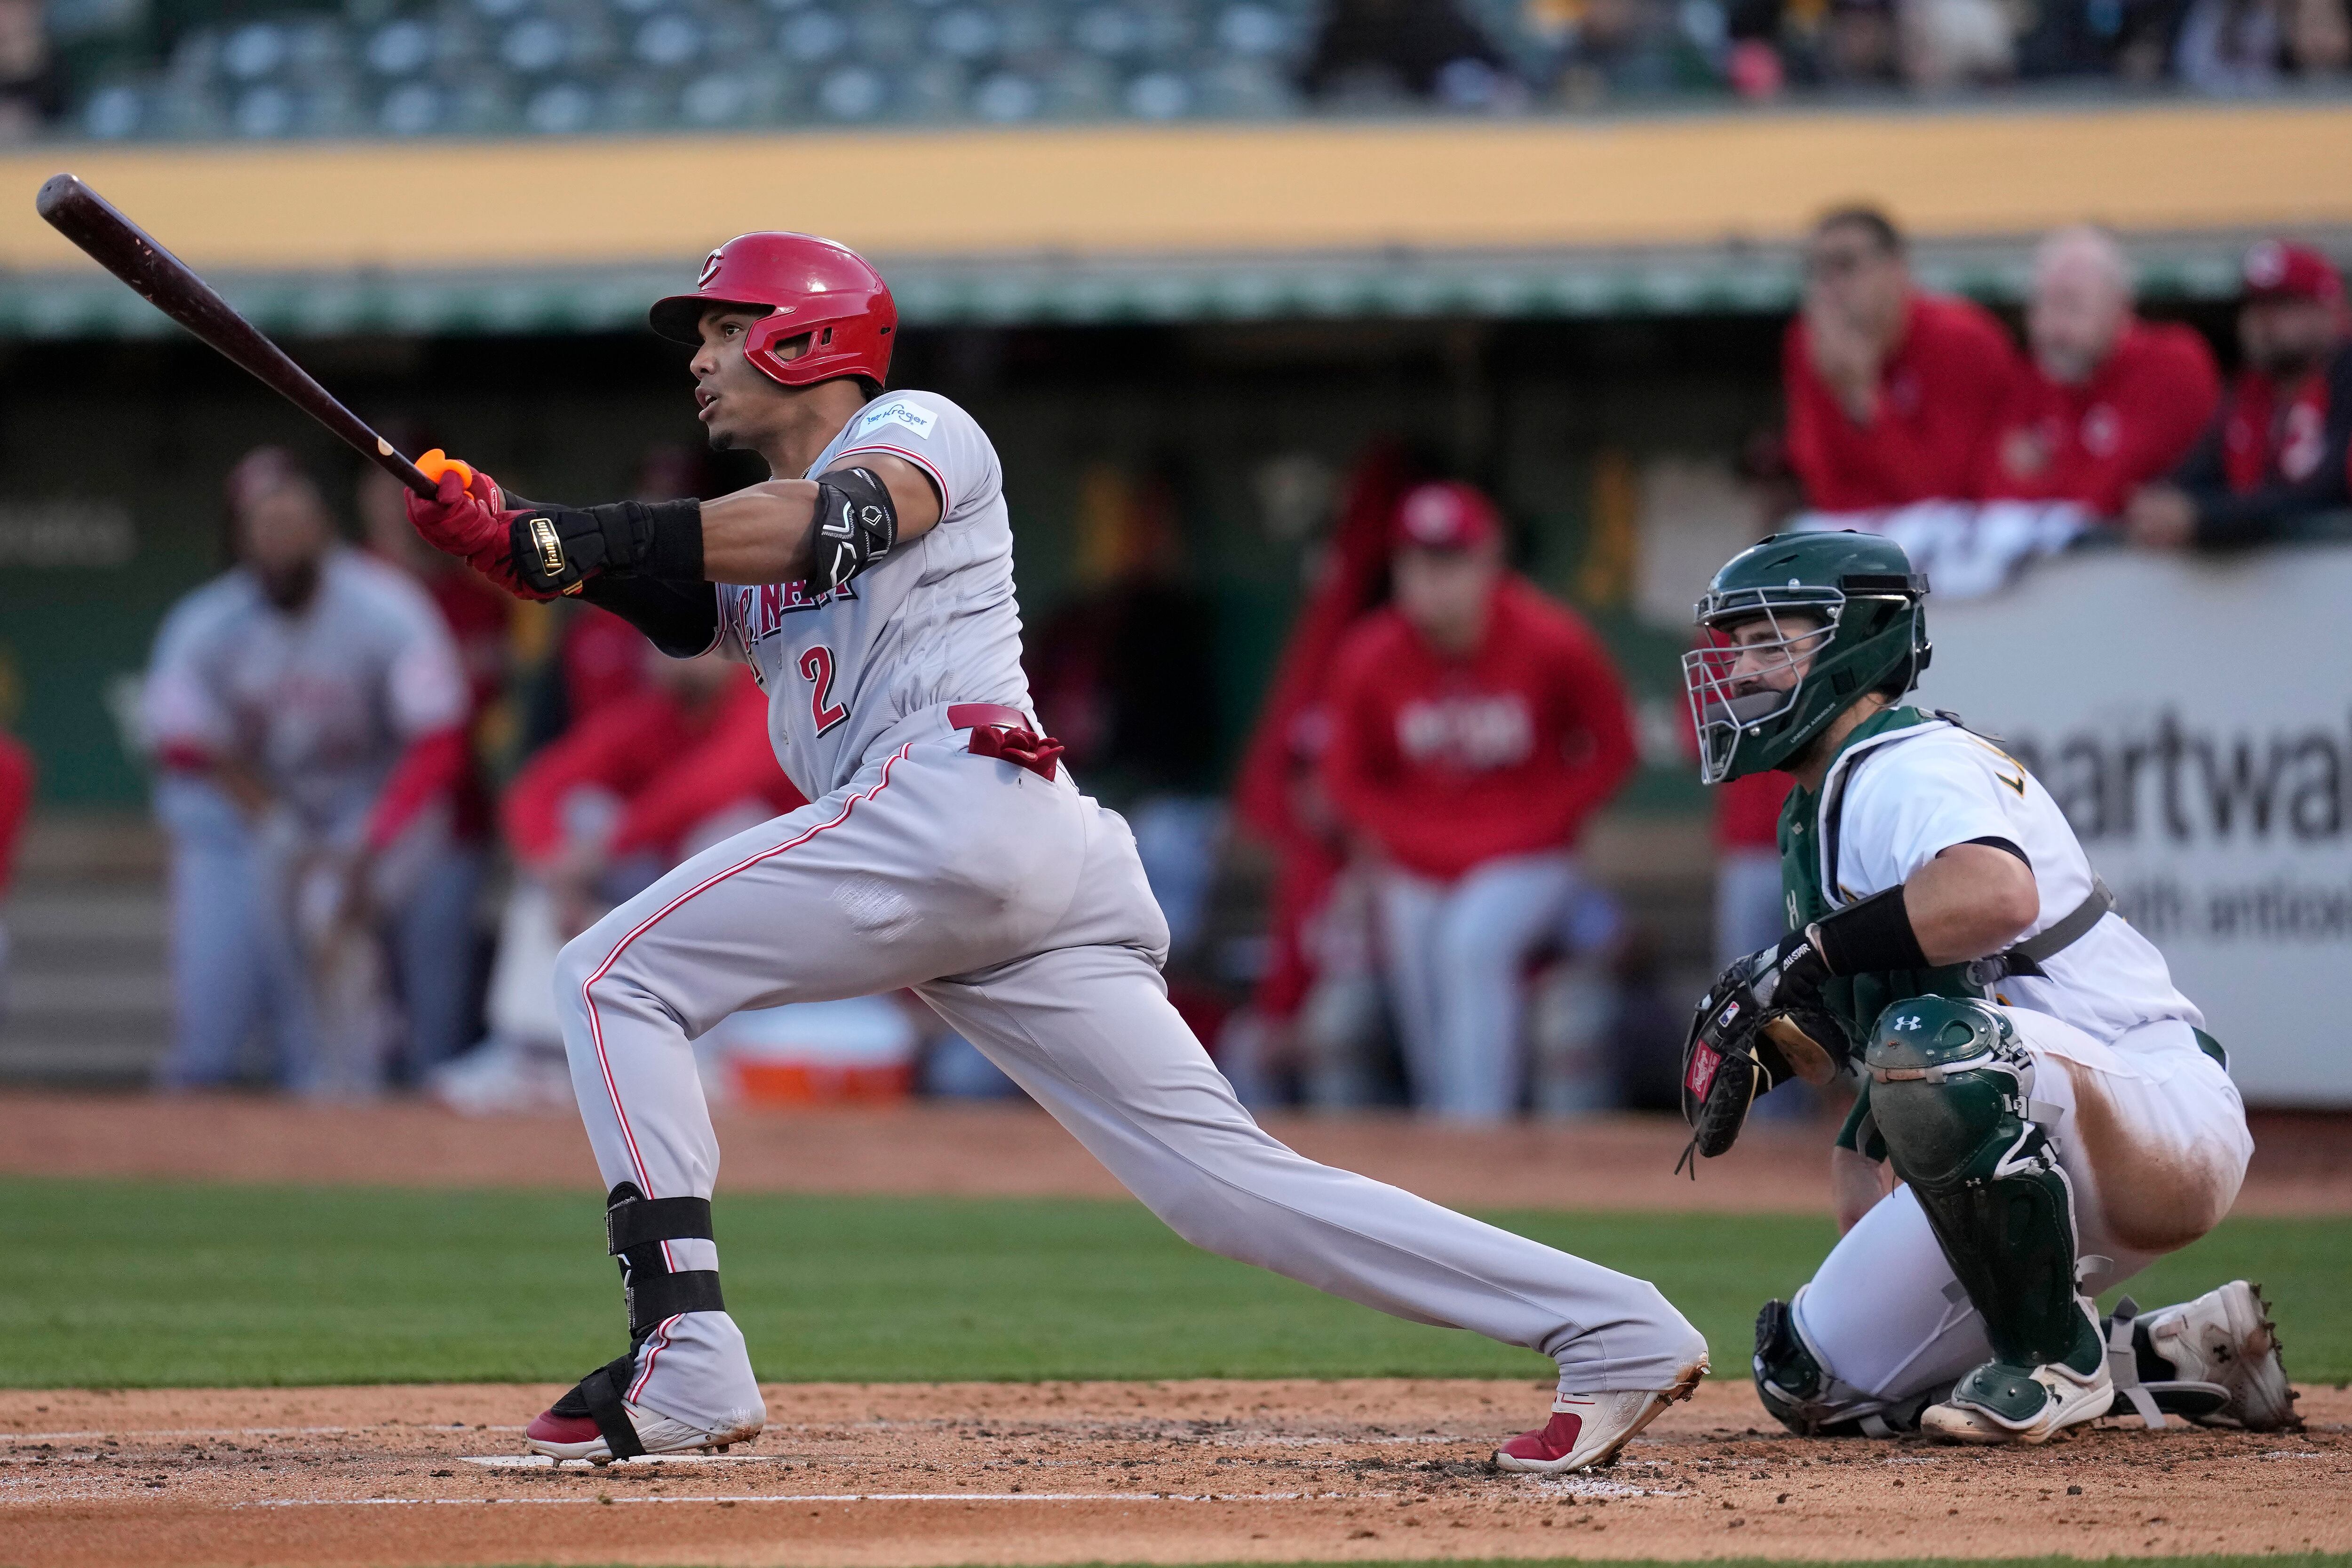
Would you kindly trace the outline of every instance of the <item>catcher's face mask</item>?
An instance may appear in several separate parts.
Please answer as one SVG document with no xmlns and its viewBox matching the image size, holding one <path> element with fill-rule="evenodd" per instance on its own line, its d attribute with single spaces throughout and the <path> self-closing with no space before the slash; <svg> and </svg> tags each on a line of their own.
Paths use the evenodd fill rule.
<svg viewBox="0 0 2352 1568">
<path fill-rule="evenodd" d="M 1831 642 L 1844 597 L 1837 590 L 1824 589 L 1795 595 L 1782 589 L 1767 600 L 1763 591 L 1748 590 L 1712 596 L 1703 609 L 1702 645 L 1683 656 L 1685 689 L 1700 748 L 1703 783 L 1714 784 L 1730 777 L 1742 738 L 1759 739 L 1788 728 L 1790 717 L 1799 711 L 1814 658 Z"/>
</svg>

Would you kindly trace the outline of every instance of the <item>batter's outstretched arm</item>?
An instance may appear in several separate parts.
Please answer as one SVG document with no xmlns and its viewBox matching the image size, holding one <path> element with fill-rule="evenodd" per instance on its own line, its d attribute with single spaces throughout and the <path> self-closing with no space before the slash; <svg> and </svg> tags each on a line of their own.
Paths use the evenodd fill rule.
<svg viewBox="0 0 2352 1568">
<path fill-rule="evenodd" d="M 805 580 L 816 563 L 816 510 L 820 480 L 771 479 L 704 503 L 701 510 L 703 574 L 709 581 L 749 584 Z M 859 468 L 871 473 L 885 485 L 897 515 L 896 543 L 903 546 L 938 524 L 942 502 L 925 471 L 903 458 L 867 451 L 827 472 L 824 479 Z"/>
</svg>

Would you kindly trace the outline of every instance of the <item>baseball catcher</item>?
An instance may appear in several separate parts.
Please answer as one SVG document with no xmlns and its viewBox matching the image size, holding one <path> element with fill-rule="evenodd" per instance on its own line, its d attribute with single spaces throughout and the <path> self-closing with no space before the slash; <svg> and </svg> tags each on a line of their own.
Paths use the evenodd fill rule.
<svg viewBox="0 0 2352 1568">
<path fill-rule="evenodd" d="M 2242 1280 L 2143 1317 L 2126 1300 L 2104 1322 L 2086 1298 L 2210 1230 L 2235 1199 L 2252 1145 L 2225 1055 L 2147 940 L 2121 919 L 2051 795 L 2003 750 L 1949 714 L 1901 705 L 1930 658 L 1922 603 L 1928 586 L 1895 543 L 1844 531 L 1773 537 L 1738 554 L 1717 573 L 1696 614 L 1706 639 L 1685 662 L 1706 783 L 1780 768 L 1796 778 L 1778 830 L 1790 934 L 1726 971 L 1699 1006 L 1685 1049 L 1682 1092 L 1697 1156 L 1728 1149 L 1756 1098 L 1788 1079 L 1855 1075 L 1860 1094 L 1832 1154 L 1843 1238 L 1792 1302 L 1770 1301 L 1759 1316 L 1753 1372 L 1764 1405 L 1799 1433 L 1927 1433 L 1969 1444 L 2034 1443 L 2109 1413 L 2275 1428 L 2294 1423 L 2293 1397 L 2260 1291 Z"/>
</svg>

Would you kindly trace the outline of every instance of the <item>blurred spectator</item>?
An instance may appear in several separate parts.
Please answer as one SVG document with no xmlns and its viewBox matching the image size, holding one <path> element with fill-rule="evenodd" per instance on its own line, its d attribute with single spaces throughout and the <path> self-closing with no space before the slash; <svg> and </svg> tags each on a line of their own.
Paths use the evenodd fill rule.
<svg viewBox="0 0 2352 1568">
<path fill-rule="evenodd" d="M 2219 372 L 2203 336 L 2183 324 L 2146 322 L 2135 314 L 2129 266 L 2113 238 L 2088 226 L 2062 229 L 2045 238 L 2037 251 L 2026 322 L 2030 357 L 2009 397 L 1979 493 L 1986 500 L 2072 500 L 2102 519 L 2119 516 L 2131 492 L 2178 465 L 2210 420 L 2220 397 Z"/>
<path fill-rule="evenodd" d="M 1487 1121 L 1508 1116 L 1521 1101 L 1525 963 L 1555 931 L 1578 883 L 1573 853 L 1586 819 L 1622 784 L 1635 759 L 1628 702 L 1605 649 L 1578 617 L 1504 567 L 1500 521 L 1490 502 L 1471 486 L 1442 482 L 1410 491 L 1396 512 L 1392 605 L 1366 616 L 1340 647 L 1329 687 L 1332 733 L 1322 773 L 1334 806 L 1375 869 L 1386 973 L 1417 1104 L 1445 1116 Z"/>
<path fill-rule="evenodd" d="M 2345 0 L 2285 0 L 2284 26 L 2287 61 L 2297 75 L 2310 79 L 2341 76 L 2352 63 L 2352 16 L 2348 16 Z"/>
<path fill-rule="evenodd" d="M 1168 921 L 1180 972 L 1201 931 L 1224 812 L 1217 792 L 1218 711 L 1214 695 L 1213 609 L 1190 580 L 1175 490 L 1165 473 L 1131 474 L 1118 465 L 1099 462 L 1087 469 L 1079 486 L 1076 572 L 1080 593 L 1042 625 L 1024 654 L 1039 720 L 1066 744 L 1067 763 L 1094 793 L 1117 803 L 1135 834 L 1148 881 Z"/>
<path fill-rule="evenodd" d="M 28 816 L 37 778 L 37 767 L 31 752 L 12 736 L 0 731 L 0 900 L 5 900 L 13 876 L 21 834 Z M 0 920 L 0 1021 L 5 1021 L 10 945 L 5 920 Z"/>
<path fill-rule="evenodd" d="M 1889 83 L 1897 79 L 1901 64 L 1900 39 L 1893 0 L 1832 0 L 1820 38 L 1819 72 L 1823 81 L 1832 86 L 1863 86 Z"/>
<path fill-rule="evenodd" d="M 2174 49 L 2173 71 L 2185 85 L 2201 92 L 2224 96 L 2261 94 L 2277 88 L 2284 48 L 2279 0 L 2189 0 Z"/>
<path fill-rule="evenodd" d="M 556 956 L 563 942 L 690 855 L 730 836 L 805 804 L 775 763 L 768 734 L 766 700 L 745 668 L 712 654 L 681 661 L 658 656 L 639 637 L 637 653 L 648 675 L 640 689 L 603 705 L 536 754 L 510 784 L 501 802 L 501 825 L 518 872 L 504 911 L 488 998 L 490 1033 L 478 1048 L 433 1076 L 433 1094 L 457 1108 L 479 1112 L 569 1102 L 562 1036 L 550 991 Z"/>
<path fill-rule="evenodd" d="M 2300 245 L 2266 240 L 2248 251 L 2238 330 L 2244 362 L 2214 420 L 2168 481 L 2146 487 L 2133 496 L 2125 513 L 2131 540 L 2151 549 L 2243 544 L 2273 539 L 2300 518 L 2343 508 L 2352 497 L 2346 470 L 2352 429 L 2352 344 L 2347 344 L 2344 290 L 2339 274 L 2324 254 Z"/>
<path fill-rule="evenodd" d="M 47 38 L 42 0 L 0 0 L 0 142 L 26 140 L 38 132 L 62 110 L 66 83 Z"/>
<path fill-rule="evenodd" d="M 1835 210 L 1818 221 L 1806 247 L 1804 304 L 1786 334 L 1782 361 L 1790 458 L 1813 509 L 1832 513 L 1970 496 L 2002 405 L 2021 365 L 2008 337 L 1992 315 L 1969 300 L 1925 293 L 1912 284 L 1902 235 L 1874 207 Z"/>
<path fill-rule="evenodd" d="M 1931 92 L 2008 79 L 2015 71 L 2014 8 L 1997 0 L 1899 0 L 1896 20 L 1903 76 L 1911 87 Z"/>
<path fill-rule="evenodd" d="M 1582 0 L 1578 5 L 1556 8 L 1569 21 L 1561 29 L 1559 96 L 1572 108 L 1596 102 L 1612 94 L 1650 95 L 1714 88 L 1722 73 L 1714 58 L 1723 46 L 1721 8 L 1706 4 L 1676 7 L 1648 0 Z"/>
<path fill-rule="evenodd" d="M 281 450 L 261 447 L 236 465 L 227 485 L 237 566 L 180 601 L 159 630 L 143 699 L 144 729 L 159 770 L 155 806 L 172 839 L 173 1039 L 160 1079 L 175 1089 L 230 1081 L 247 1035 L 266 1029 L 280 1081 L 305 1092 L 365 1094 L 381 1086 L 388 1058 L 404 1050 L 420 1070 L 455 1048 L 468 1012 L 470 922 L 448 912 L 469 904 L 478 863 L 454 841 L 452 796 L 466 770 L 466 689 L 455 650 L 433 605 L 407 578 L 339 543 L 320 492 Z M 406 1029 L 390 1024 L 382 944 L 387 936 Z"/>
<path fill-rule="evenodd" d="M 2035 6 L 2018 42 L 2019 74 L 2024 78 L 2040 79 L 2112 75 L 2132 83 L 2151 83 L 2165 74 L 2180 17 L 2181 0 L 2103 0 L 2099 3 Z"/>
<path fill-rule="evenodd" d="M 1302 89 L 1318 100 L 1352 107 L 1374 106 L 1407 99 L 1434 101 L 1454 109 L 1495 109 L 1523 101 L 1525 93 L 1499 50 L 1452 0 L 1331 0 L 1301 78 Z"/>
<path fill-rule="evenodd" d="M 1363 1106 L 1375 1097 L 1367 1058 L 1381 1017 L 1372 962 L 1368 897 L 1348 872 L 1345 831 L 1322 784 L 1319 768 L 1332 731 L 1328 693 L 1334 660 L 1350 627 L 1385 595 L 1393 516 L 1412 468 L 1401 444 L 1381 440 L 1360 458 L 1346 485 L 1328 544 L 1310 554 L 1310 587 L 1284 647 L 1236 773 L 1233 809 L 1242 827 L 1275 852 L 1276 868 L 1270 900 L 1267 958 L 1244 1022 L 1258 1037 L 1245 1054 L 1234 1036 L 1219 1040 L 1219 1061 L 1247 1100 L 1273 1098 L 1262 1076 L 1275 1070 L 1295 1075 L 1303 1100 L 1321 1109 Z"/>
</svg>

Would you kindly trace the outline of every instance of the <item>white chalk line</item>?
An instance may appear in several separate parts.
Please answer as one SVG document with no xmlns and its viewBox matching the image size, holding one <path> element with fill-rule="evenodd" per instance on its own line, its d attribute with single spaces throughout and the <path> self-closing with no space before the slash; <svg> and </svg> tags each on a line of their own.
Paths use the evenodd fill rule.
<svg viewBox="0 0 2352 1568">
<path fill-rule="evenodd" d="M 155 1438 L 352 1435 L 403 1431 L 420 1433 L 471 1431 L 518 1432 L 527 1430 L 524 1426 L 453 1424 L 415 1425 L 404 1423 L 356 1428 L 338 1426 L 245 1428 L 111 1429 L 22 1434 L 0 1433 L 0 1444 L 102 1440 L 110 1438 L 130 1440 Z"/>
<path fill-rule="evenodd" d="M 390 1498 L 262 1500 L 237 1504 L 239 1508 L 281 1508 L 410 1506 L 626 1506 L 652 1504 L 931 1502 L 1184 1502 L 1188 1503 L 1322 1500 L 1373 1500 L 1395 1498 L 1396 1492 L 1293 1492 L 1234 1494 L 1183 1494 L 1150 1492 L 1066 1493 L 878 1493 L 858 1494 L 753 1494 L 692 1496 L 513 1498 Z"/>
</svg>

